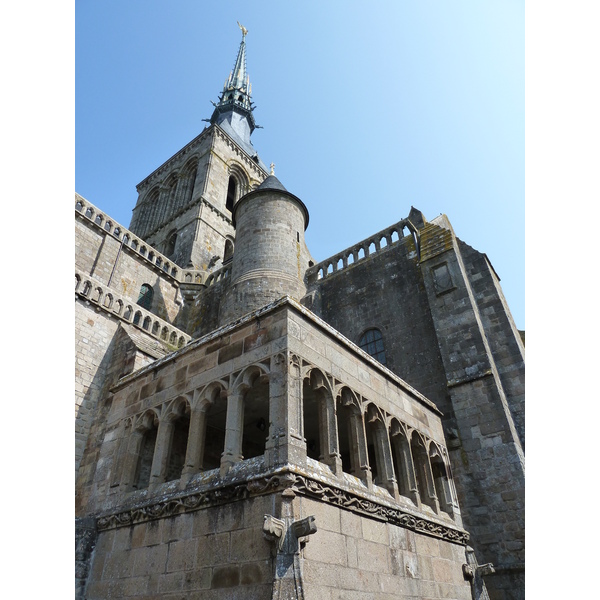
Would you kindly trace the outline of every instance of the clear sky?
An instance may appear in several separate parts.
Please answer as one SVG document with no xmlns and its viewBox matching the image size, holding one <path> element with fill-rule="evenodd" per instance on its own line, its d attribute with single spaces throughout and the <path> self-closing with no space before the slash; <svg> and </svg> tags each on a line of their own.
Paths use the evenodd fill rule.
<svg viewBox="0 0 600 600">
<path fill-rule="evenodd" d="M 525 176 L 525 7 L 520 0 L 386 1 L 220 2 L 133 0 L 77 1 L 75 5 L 76 145 L 76 191 L 127 227 L 137 198 L 135 185 L 201 132 L 235 60 L 241 38 L 237 20 L 247 28 L 247 67 L 252 85 L 256 122 L 264 128 L 255 130 L 252 141 L 265 164 L 275 163 L 275 173 L 286 188 L 304 201 L 311 215 L 305 241 L 317 262 L 406 217 L 413 205 L 429 219 L 446 213 L 460 239 L 487 255 L 497 273 L 517 326 L 524 330 Z"/>
</svg>

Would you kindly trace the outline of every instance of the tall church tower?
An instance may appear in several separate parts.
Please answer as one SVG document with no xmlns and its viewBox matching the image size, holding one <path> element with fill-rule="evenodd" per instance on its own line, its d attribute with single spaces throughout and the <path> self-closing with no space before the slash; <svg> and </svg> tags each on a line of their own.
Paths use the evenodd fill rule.
<svg viewBox="0 0 600 600">
<path fill-rule="evenodd" d="M 241 196 L 256 188 L 268 175 L 266 167 L 253 147 L 250 137 L 256 127 L 251 96 L 251 86 L 246 68 L 246 29 L 241 26 L 242 38 L 233 69 L 225 83 L 207 128 L 198 136 L 137 185 L 138 197 L 129 229 L 181 267 L 207 272 L 231 259 L 235 238 L 235 228 L 232 222 L 233 206 Z"/>
</svg>

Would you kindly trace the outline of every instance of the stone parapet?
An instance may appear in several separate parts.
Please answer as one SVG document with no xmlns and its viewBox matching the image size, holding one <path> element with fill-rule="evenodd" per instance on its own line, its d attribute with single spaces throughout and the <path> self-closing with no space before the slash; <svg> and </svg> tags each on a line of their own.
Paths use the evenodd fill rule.
<svg viewBox="0 0 600 600">
<path fill-rule="evenodd" d="M 396 244 L 409 236 L 418 241 L 420 233 L 407 217 L 387 228 L 320 262 L 308 269 L 306 274 L 308 283 L 310 284 L 342 271 L 350 266 L 366 259 Z M 418 252 L 418 244 L 416 247 Z"/>
<path fill-rule="evenodd" d="M 127 298 L 119 294 L 112 288 L 108 287 L 101 282 L 80 271 L 76 270 L 75 275 L 76 284 L 75 293 L 81 300 L 94 305 L 97 311 L 103 311 L 112 317 L 121 320 L 134 326 L 155 338 L 169 344 L 173 349 L 182 347 L 191 340 L 191 336 L 147 310 L 132 302 Z"/>
</svg>

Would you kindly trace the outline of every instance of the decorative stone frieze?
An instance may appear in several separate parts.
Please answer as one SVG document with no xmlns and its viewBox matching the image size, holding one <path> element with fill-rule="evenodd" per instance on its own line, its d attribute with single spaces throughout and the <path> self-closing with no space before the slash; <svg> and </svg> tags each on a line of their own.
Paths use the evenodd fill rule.
<svg viewBox="0 0 600 600">
<path fill-rule="evenodd" d="M 288 469 L 281 469 L 270 474 L 238 483 L 233 483 L 209 489 L 178 493 L 166 498 L 149 502 L 124 510 L 98 515 L 97 520 L 98 531 L 127 526 L 156 519 L 165 518 L 184 513 L 245 499 L 250 497 L 278 492 L 288 489 L 301 496 L 306 496 L 336 507 L 351 511 L 369 518 L 394 524 L 413 531 L 460 544 L 467 544 L 469 537 L 468 532 L 449 524 L 444 524 L 430 518 L 409 513 L 401 508 L 382 503 L 330 484 L 325 484 L 305 474 L 296 473 Z"/>
</svg>

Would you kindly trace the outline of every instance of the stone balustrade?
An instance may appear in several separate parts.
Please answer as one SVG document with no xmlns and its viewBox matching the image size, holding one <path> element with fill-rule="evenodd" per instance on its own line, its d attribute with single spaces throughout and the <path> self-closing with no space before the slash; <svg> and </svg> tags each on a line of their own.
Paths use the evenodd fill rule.
<svg viewBox="0 0 600 600">
<path fill-rule="evenodd" d="M 311 267 L 307 270 L 308 284 L 313 283 L 347 268 L 395 245 L 407 236 L 419 236 L 418 232 L 409 219 L 403 219 L 397 223 L 342 251 L 331 257 L 326 259 Z"/>
<path fill-rule="evenodd" d="M 231 264 L 226 265 L 207 276 L 205 271 L 193 269 L 182 269 L 175 265 L 171 261 L 129 230 L 117 223 L 80 195 L 76 194 L 75 210 L 91 223 L 119 240 L 133 252 L 162 270 L 166 275 L 179 283 L 202 285 L 208 286 L 218 282 L 222 279 L 229 276 L 231 271 Z"/>
<path fill-rule="evenodd" d="M 75 275 L 75 291 L 78 296 L 97 306 L 99 310 L 103 310 L 120 319 L 144 331 L 150 335 L 169 344 L 174 347 L 181 348 L 193 338 L 154 314 L 118 294 L 111 288 L 86 274 L 76 270 Z"/>
<path fill-rule="evenodd" d="M 76 199 L 75 210 L 83 217 L 93 224 L 119 240 L 133 252 L 139 255 L 142 259 L 151 263 L 163 271 L 165 275 L 172 278 L 176 281 L 181 281 L 181 273 L 178 266 L 174 264 L 166 257 L 158 252 L 143 240 L 124 227 L 117 223 L 84 198 L 76 194 Z"/>
</svg>

